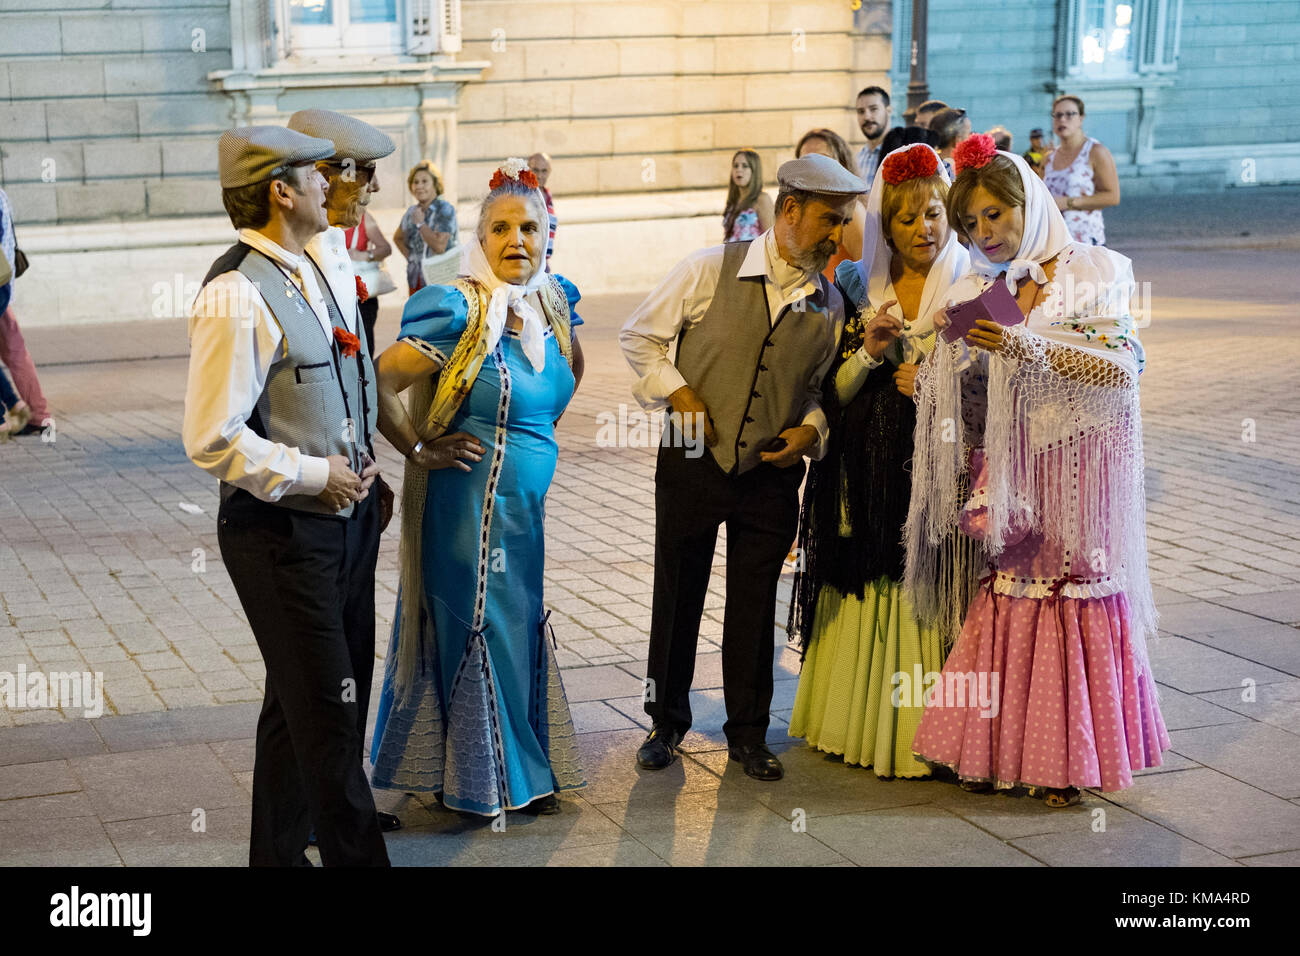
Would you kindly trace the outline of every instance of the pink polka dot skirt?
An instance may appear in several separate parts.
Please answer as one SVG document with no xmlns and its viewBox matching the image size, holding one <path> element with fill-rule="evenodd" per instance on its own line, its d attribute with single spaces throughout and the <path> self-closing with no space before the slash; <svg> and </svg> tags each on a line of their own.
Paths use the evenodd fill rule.
<svg viewBox="0 0 1300 956">
<path fill-rule="evenodd" d="M 1073 786 L 1113 791 L 1130 787 L 1134 770 L 1162 765 L 1161 753 L 1171 745 L 1159 708 L 1151 672 L 1139 673 L 1129 631 L 1130 611 L 1123 592 L 1103 598 L 1018 598 L 984 589 L 974 599 L 961 634 L 943 668 L 945 686 L 953 686 L 956 675 L 970 675 L 995 691 L 993 707 L 969 695 L 945 695 L 941 688 L 925 711 L 913 743 L 913 751 L 930 761 L 952 767 L 962 779 L 989 781 L 1002 788 L 1023 785 L 1058 789 Z"/>
</svg>

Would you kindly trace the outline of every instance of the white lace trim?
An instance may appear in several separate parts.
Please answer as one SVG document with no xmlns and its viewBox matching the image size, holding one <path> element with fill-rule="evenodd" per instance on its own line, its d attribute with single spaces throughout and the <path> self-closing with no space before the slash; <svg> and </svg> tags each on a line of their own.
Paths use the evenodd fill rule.
<svg viewBox="0 0 1300 956">
<path fill-rule="evenodd" d="M 1021 575 L 1013 575 L 1000 571 L 993 571 L 992 587 L 993 592 L 1019 598 L 1046 599 L 1053 594 L 1052 586 L 1060 577 L 1036 577 Z M 1116 575 L 1105 575 L 1067 581 L 1056 593 L 1063 597 L 1083 599 L 1107 597 L 1123 591 L 1123 577 Z"/>
</svg>

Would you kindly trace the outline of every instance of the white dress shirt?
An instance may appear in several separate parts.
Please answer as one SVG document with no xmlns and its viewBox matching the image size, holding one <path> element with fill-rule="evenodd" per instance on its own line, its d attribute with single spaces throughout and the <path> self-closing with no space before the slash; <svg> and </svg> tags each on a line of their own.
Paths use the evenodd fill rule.
<svg viewBox="0 0 1300 956">
<path fill-rule="evenodd" d="M 708 311 L 719 281 L 725 248 L 721 245 L 700 250 L 684 258 L 632 314 L 620 331 L 620 344 L 629 363 L 640 378 L 633 388 L 633 396 L 647 411 L 667 407 L 670 394 L 688 384 L 667 353 L 682 330 L 696 326 Z M 779 254 L 772 229 L 753 241 L 737 273 L 738 277 L 763 275 L 770 322 L 774 323 L 785 306 L 818 292 L 817 273 L 806 273 L 785 261 Z M 842 305 L 820 311 L 811 306 L 795 315 L 799 321 L 824 321 L 830 334 L 829 345 L 809 383 L 801 422 L 816 429 L 819 438 L 808 454 L 814 460 L 822 458 L 829 429 L 820 401 L 822 380 L 834 358 L 844 320 Z"/>
<path fill-rule="evenodd" d="M 191 350 L 182 435 L 186 453 L 199 468 L 266 501 L 275 501 L 287 494 L 318 495 L 328 483 L 329 463 L 326 458 L 302 454 L 298 448 L 268 441 L 246 425 L 264 388 L 272 363 L 285 353 L 283 332 L 257 288 L 242 273 L 232 270 L 216 277 L 204 287 L 191 308 L 189 330 Z M 311 240 L 306 248 L 327 279 L 348 329 L 356 333 L 356 288 L 341 229 L 331 227 Z M 239 239 L 270 258 L 288 274 L 320 322 L 323 335 L 333 339 L 332 324 L 316 275 L 303 256 L 292 254 L 254 229 L 241 229 Z"/>
</svg>

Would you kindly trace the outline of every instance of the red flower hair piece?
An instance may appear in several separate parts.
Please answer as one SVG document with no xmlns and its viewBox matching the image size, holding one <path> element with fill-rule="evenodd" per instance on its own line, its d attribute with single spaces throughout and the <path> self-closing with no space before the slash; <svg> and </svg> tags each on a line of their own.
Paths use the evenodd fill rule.
<svg viewBox="0 0 1300 956">
<path fill-rule="evenodd" d="M 954 166 L 957 173 L 967 168 L 980 168 L 987 164 L 997 152 L 996 144 L 992 137 L 984 133 L 978 133 L 970 136 L 957 146 L 953 153 Z"/>
<path fill-rule="evenodd" d="M 916 144 L 910 148 L 892 153 L 885 159 L 882 169 L 882 179 L 890 185 L 897 185 L 908 180 L 920 178 L 928 178 L 936 173 L 938 166 L 938 159 L 933 150 L 924 144 Z"/>
<path fill-rule="evenodd" d="M 369 297 L 368 289 L 360 276 L 355 276 L 356 291 L 359 302 L 364 303 Z"/>
<path fill-rule="evenodd" d="M 334 339 L 340 348 L 343 358 L 351 358 L 357 355 L 361 345 L 360 340 L 357 336 L 339 327 L 333 327 L 333 333 Z"/>
<path fill-rule="evenodd" d="M 494 190 L 510 179 L 515 179 L 527 187 L 533 189 L 539 188 L 538 180 L 531 169 L 525 168 L 516 175 L 511 175 L 499 167 L 494 173 L 489 183 L 489 189 Z"/>
</svg>

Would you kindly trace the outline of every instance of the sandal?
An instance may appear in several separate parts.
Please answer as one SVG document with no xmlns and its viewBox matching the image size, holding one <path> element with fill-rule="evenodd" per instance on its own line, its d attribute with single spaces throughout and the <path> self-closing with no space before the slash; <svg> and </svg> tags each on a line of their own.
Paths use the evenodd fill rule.
<svg viewBox="0 0 1300 956">
<path fill-rule="evenodd" d="M 1063 789 L 1047 788 L 1043 798 L 1045 805 L 1054 809 L 1060 809 L 1079 804 L 1081 800 L 1081 793 L 1077 788 L 1069 787 Z"/>
<path fill-rule="evenodd" d="M 971 780 L 960 780 L 958 786 L 964 791 L 972 793 L 983 794 L 993 793 L 994 788 L 993 784 L 989 781 Z"/>
</svg>

